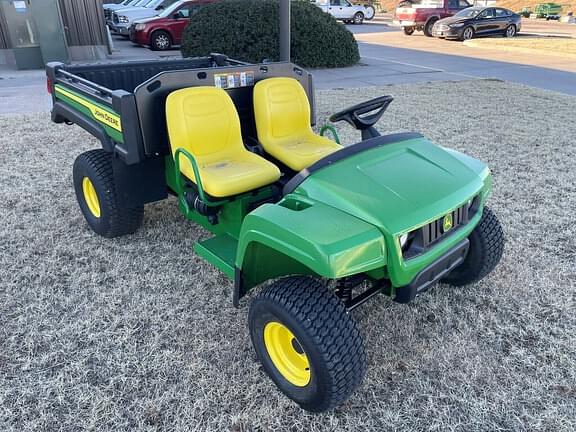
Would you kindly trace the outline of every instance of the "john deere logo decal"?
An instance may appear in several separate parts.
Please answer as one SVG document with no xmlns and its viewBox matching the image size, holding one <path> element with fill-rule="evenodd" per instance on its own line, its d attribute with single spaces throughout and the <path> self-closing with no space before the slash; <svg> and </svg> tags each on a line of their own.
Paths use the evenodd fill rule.
<svg viewBox="0 0 576 432">
<path fill-rule="evenodd" d="M 452 213 L 450 213 L 445 216 L 443 220 L 443 231 L 446 232 L 450 230 L 453 226 L 453 220 Z"/>
</svg>

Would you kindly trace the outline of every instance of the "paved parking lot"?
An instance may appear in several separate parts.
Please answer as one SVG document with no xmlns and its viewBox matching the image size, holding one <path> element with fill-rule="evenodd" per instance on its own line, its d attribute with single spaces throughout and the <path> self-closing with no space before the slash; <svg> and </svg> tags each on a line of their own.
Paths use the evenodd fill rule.
<svg viewBox="0 0 576 432">
<path fill-rule="evenodd" d="M 320 87 L 331 88 L 337 85 L 338 80 L 343 87 L 358 87 L 358 83 L 346 85 L 342 82 L 361 80 L 362 85 L 379 85 L 385 82 L 392 84 L 396 83 L 485 78 L 494 78 L 574 95 L 576 95 L 576 63 L 574 59 L 551 55 L 538 55 L 482 49 L 466 46 L 457 41 L 448 41 L 425 37 L 421 32 L 407 37 L 400 31 L 384 22 L 377 22 L 356 26 L 347 26 L 354 32 L 359 43 L 363 65 L 336 71 L 324 71 L 317 73 L 317 82 L 321 80 Z M 573 26 L 550 23 L 549 34 L 558 34 L 560 30 L 565 28 L 566 37 L 572 36 L 571 30 Z M 543 32 L 545 23 L 538 23 L 527 25 L 527 32 Z"/>
</svg>

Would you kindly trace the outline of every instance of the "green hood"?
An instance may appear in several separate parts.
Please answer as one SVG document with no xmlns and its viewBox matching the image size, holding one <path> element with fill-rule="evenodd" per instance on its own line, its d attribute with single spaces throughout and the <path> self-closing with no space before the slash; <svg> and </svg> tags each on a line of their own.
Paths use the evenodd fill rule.
<svg viewBox="0 0 576 432">
<path fill-rule="evenodd" d="M 355 216 L 378 227 L 385 232 L 396 234 L 413 229 L 437 218 L 458 207 L 483 189 L 485 179 L 490 175 L 487 167 L 479 161 L 454 151 L 437 146 L 422 137 L 413 138 L 372 148 L 349 156 L 334 163 L 314 171 L 295 189 L 294 193 L 308 197 Z"/>
</svg>

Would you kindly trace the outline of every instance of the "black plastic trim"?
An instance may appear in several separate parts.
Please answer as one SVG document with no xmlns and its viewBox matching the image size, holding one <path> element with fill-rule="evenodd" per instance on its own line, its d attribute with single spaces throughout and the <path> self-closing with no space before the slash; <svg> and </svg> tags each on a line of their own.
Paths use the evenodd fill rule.
<svg viewBox="0 0 576 432">
<path fill-rule="evenodd" d="M 321 159 L 307 168 L 301 171 L 292 178 L 283 188 L 283 196 L 291 193 L 305 180 L 313 174 L 324 168 L 349 157 L 360 153 L 369 150 L 386 145 L 417 138 L 423 138 L 423 135 L 413 132 L 399 133 L 381 136 L 363 141 L 359 143 L 346 147 L 331 154 Z"/>
<path fill-rule="evenodd" d="M 421 293 L 427 290 L 435 283 L 444 277 L 464 261 L 468 253 L 469 247 L 469 240 L 466 238 L 451 249 L 434 262 L 417 274 L 410 284 L 405 286 L 396 288 L 396 294 L 394 301 L 400 303 L 407 303 L 413 300 L 417 294 Z"/>
<path fill-rule="evenodd" d="M 242 270 L 235 266 L 234 288 L 233 295 L 233 306 L 238 309 L 239 305 L 240 299 L 246 295 L 246 290 L 244 286 L 243 279 Z"/>
<path fill-rule="evenodd" d="M 114 152 L 114 144 L 111 138 L 106 133 L 103 127 L 95 120 L 93 120 L 82 114 L 76 110 L 62 102 L 57 101 L 53 103 L 52 114 L 52 120 L 56 123 L 61 123 L 64 121 L 68 121 L 76 124 L 98 139 L 99 139 L 102 144 L 103 149 L 108 152 Z"/>
</svg>

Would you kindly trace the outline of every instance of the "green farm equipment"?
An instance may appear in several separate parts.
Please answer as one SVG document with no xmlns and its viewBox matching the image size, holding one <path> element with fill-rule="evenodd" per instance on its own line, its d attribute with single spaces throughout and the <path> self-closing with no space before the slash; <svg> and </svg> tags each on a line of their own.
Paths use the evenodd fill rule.
<svg viewBox="0 0 576 432">
<path fill-rule="evenodd" d="M 562 6 L 558 4 L 552 3 L 541 3 L 536 6 L 534 12 L 538 18 L 544 18 L 547 20 L 557 20 L 560 18 L 562 11 Z"/>
<path fill-rule="evenodd" d="M 381 136 L 374 126 L 393 99 L 385 95 L 333 114 L 331 122 L 345 121 L 361 132 L 358 144 L 342 147 L 332 124 L 322 129 L 331 131 L 335 140 L 314 132 L 315 116 L 312 74 L 289 62 L 248 64 L 215 54 L 202 58 L 70 66 L 54 62 L 47 66 L 48 87 L 53 99 L 52 120 L 56 123 L 76 124 L 98 138 L 102 147 L 79 155 L 72 171 L 78 203 L 90 229 L 107 238 L 134 233 L 142 223 L 145 204 L 175 195 L 182 216 L 212 232 L 212 237 L 195 243 L 195 251 L 234 281 L 232 303 L 238 307 L 254 287 L 263 285 L 258 295 L 250 295 L 249 330 L 259 361 L 277 386 L 304 409 L 317 412 L 331 409 L 346 400 L 362 380 L 367 362 L 360 331 L 349 312 L 377 294 L 386 294 L 398 303 L 408 303 L 439 281 L 459 287 L 482 279 L 498 265 L 503 249 L 503 232 L 493 212 L 485 205 L 493 187 L 491 173 L 484 163 L 451 149 L 437 146 L 418 133 L 399 133 Z"/>
<path fill-rule="evenodd" d="M 517 13 L 520 15 L 524 18 L 529 18 L 531 14 L 531 11 L 529 7 L 524 7 Z"/>
</svg>

